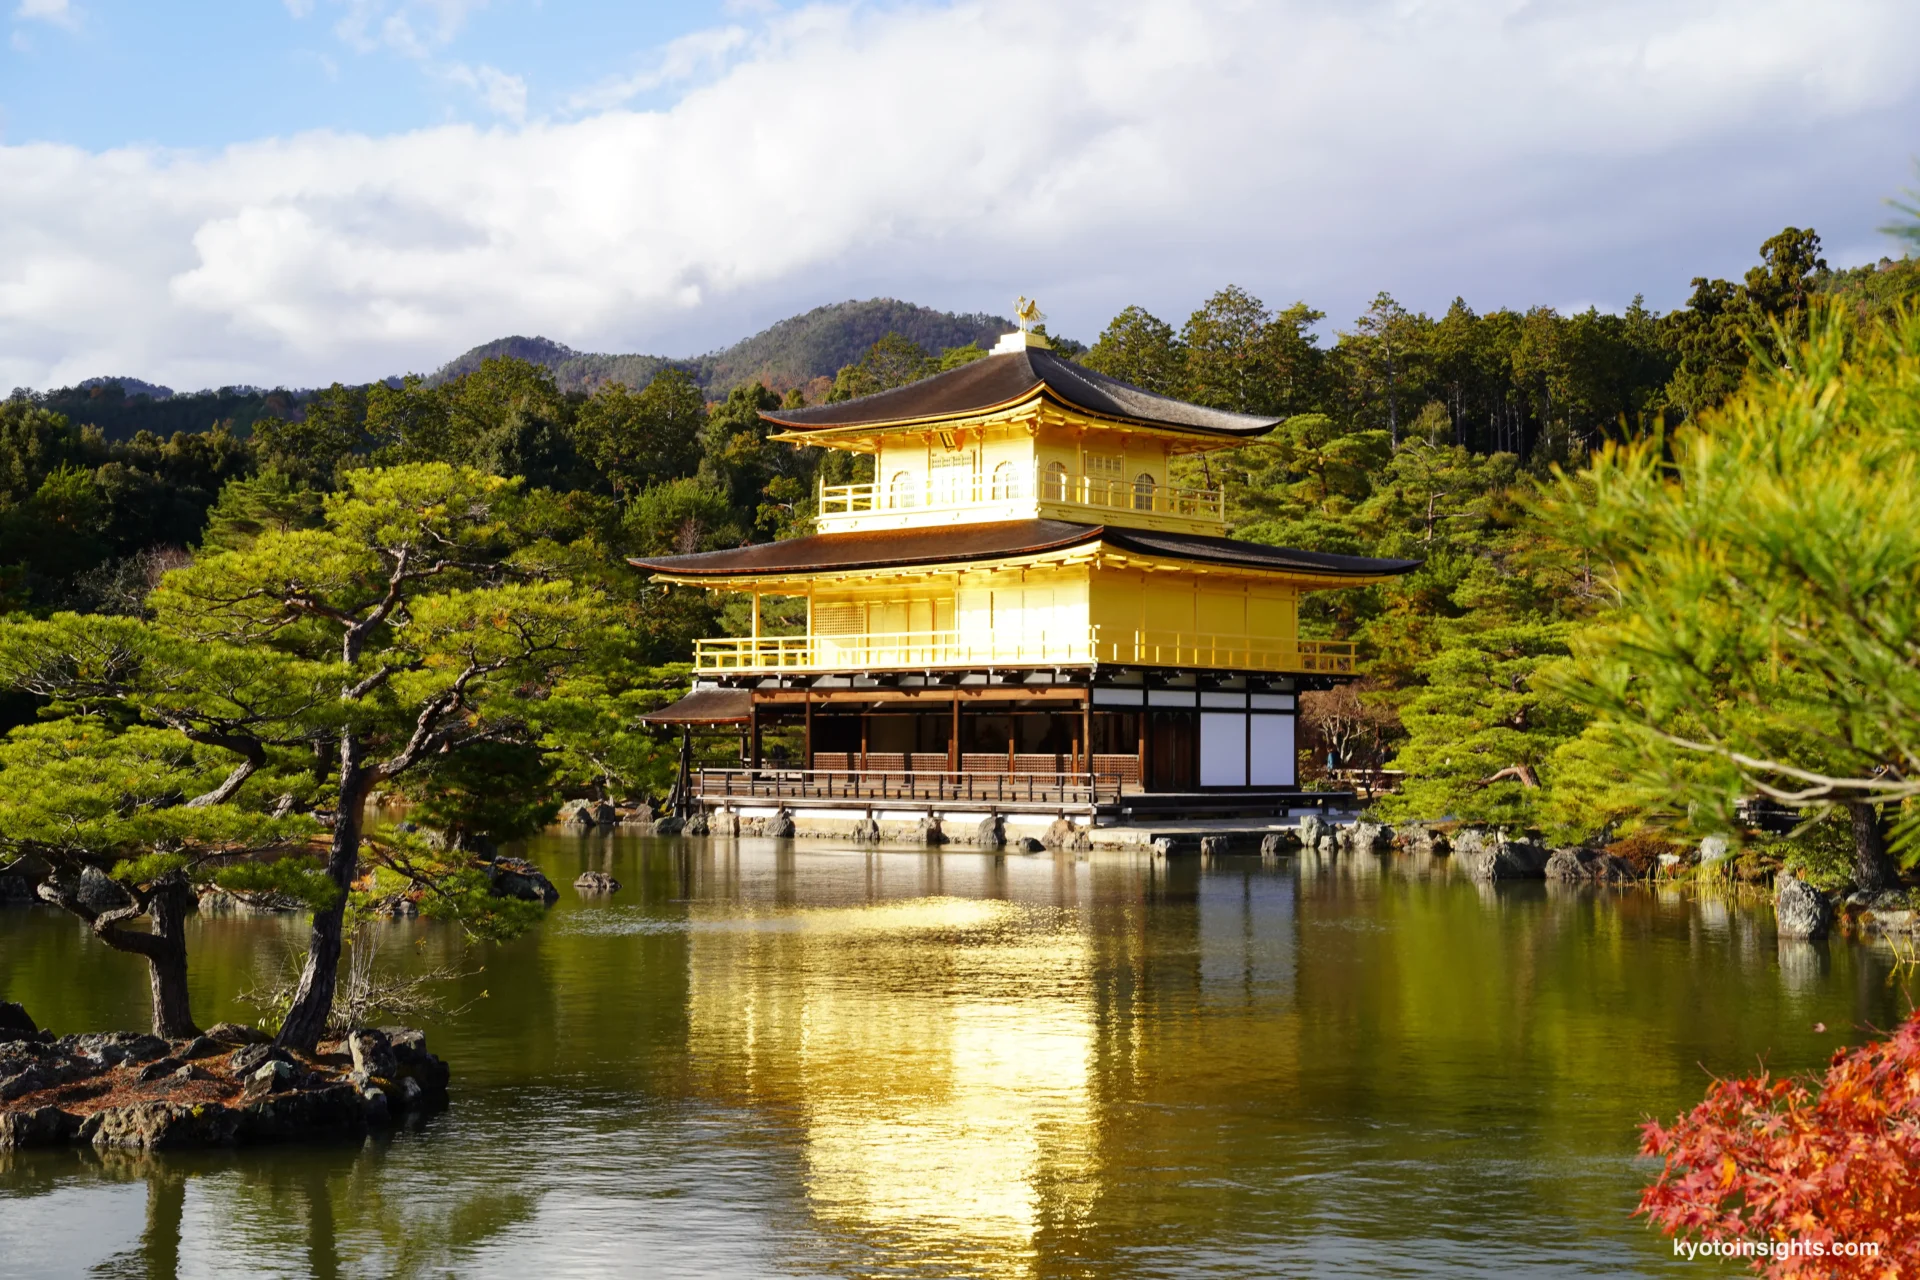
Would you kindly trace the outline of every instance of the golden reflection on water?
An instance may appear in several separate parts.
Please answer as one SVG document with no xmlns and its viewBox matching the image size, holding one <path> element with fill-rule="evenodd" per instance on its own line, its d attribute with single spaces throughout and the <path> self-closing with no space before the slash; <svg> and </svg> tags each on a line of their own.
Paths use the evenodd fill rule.
<svg viewBox="0 0 1920 1280">
<path fill-rule="evenodd" d="M 1082 1218 L 1089 1206 L 1097 1157 L 1091 1084 L 1095 1029 L 1090 996 L 1090 949 L 1075 911 L 990 900 L 931 897 L 863 906 L 745 912 L 713 903 L 695 911 L 691 946 L 690 1047 L 707 1087 L 719 1096 L 768 1108 L 798 1126 L 807 1204 L 821 1227 L 852 1234 L 909 1267 L 967 1257 L 970 1270 L 1013 1277 L 1033 1273 L 1037 1232 Z"/>
</svg>

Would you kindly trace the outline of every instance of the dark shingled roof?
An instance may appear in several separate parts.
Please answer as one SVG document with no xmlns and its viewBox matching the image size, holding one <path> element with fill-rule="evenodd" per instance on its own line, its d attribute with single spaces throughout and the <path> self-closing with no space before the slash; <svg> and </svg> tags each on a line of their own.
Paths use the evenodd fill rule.
<svg viewBox="0 0 1920 1280">
<path fill-rule="evenodd" d="M 1281 548 L 1209 536 L 1154 532 L 1108 525 L 1090 525 L 1054 520 L 1029 519 L 913 529 L 821 534 L 718 551 L 629 560 L 636 568 L 690 578 L 720 579 L 761 575 L 977 562 L 1034 554 L 1099 542 L 1118 550 L 1207 563 L 1326 576 L 1382 576 L 1406 573 L 1421 561 L 1373 559 Z"/>
<path fill-rule="evenodd" d="M 746 689 L 695 688 L 674 703 L 639 717 L 643 722 L 658 724 L 725 724 L 749 722 L 752 694 Z"/>
<path fill-rule="evenodd" d="M 773 423 L 803 430 L 910 423 L 971 416 L 1024 403 L 1041 392 L 1066 406 L 1106 417 L 1229 437 L 1254 437 L 1271 429 L 1280 419 L 1216 410 L 1165 397 L 1089 370 L 1044 348 L 1028 347 L 1015 352 L 986 357 L 916 383 L 841 402 L 798 409 L 765 411 L 760 416 Z"/>
</svg>

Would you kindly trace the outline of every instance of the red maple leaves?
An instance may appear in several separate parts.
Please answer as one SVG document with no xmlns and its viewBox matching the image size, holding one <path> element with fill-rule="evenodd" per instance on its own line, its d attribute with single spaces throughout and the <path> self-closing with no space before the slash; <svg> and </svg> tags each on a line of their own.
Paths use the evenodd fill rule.
<svg viewBox="0 0 1920 1280">
<path fill-rule="evenodd" d="M 1638 1209 L 1665 1233 L 1708 1241 L 1805 1242 L 1825 1256 L 1755 1257 L 1754 1267 L 1773 1277 L 1920 1277 L 1920 1015 L 1919 1010 L 1888 1039 L 1836 1052 L 1815 1095 L 1811 1081 L 1773 1080 L 1767 1075 L 1715 1082 L 1704 1101 L 1669 1128 L 1652 1121 L 1643 1126 L 1642 1155 L 1664 1157 L 1662 1174 L 1643 1194 Z M 1857 1247 L 1877 1243 L 1873 1257 Z"/>
</svg>

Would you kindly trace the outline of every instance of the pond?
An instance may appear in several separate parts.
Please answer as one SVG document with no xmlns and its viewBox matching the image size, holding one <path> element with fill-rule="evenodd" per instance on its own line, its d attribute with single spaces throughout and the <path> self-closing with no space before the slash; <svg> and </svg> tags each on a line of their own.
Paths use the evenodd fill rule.
<svg viewBox="0 0 1920 1280">
<path fill-rule="evenodd" d="M 384 925 L 377 965 L 456 970 L 428 1040 L 455 1068 L 453 1107 L 421 1130 L 363 1144 L 162 1157 L 35 1152 L 0 1158 L 0 1270 L 9 1275 L 529 1276 L 643 1271 L 684 1276 L 1401 1276 L 1711 1274 L 1629 1216 L 1648 1170 L 1633 1159 L 1637 1122 L 1696 1102 L 1711 1073 L 1807 1070 L 1907 1011 L 1910 994 L 1888 951 L 1848 942 L 1780 943 L 1767 908 L 1668 892 L 1479 886 L 1405 859 L 1161 862 L 1115 854 L 1019 856 L 597 835 L 544 837 L 530 847 L 563 895 L 542 926 L 512 944 L 467 948 L 443 925 Z M 145 1026 L 145 974 L 55 912 L 13 907 L 0 912 L 0 992 L 60 1032 Z M 202 1022 L 256 1016 L 234 998 L 286 964 L 297 921 L 204 916 L 193 925 L 196 1012 Z M 624 885 L 613 898 L 583 898 L 567 886 L 584 869 L 611 871 Z"/>
</svg>

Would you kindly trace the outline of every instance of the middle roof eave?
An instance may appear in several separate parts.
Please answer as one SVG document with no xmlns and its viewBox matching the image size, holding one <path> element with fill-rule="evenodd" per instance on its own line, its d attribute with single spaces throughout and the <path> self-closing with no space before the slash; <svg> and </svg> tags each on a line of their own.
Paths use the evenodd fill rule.
<svg viewBox="0 0 1920 1280">
<path fill-rule="evenodd" d="M 1108 525 L 1090 525 L 1056 520 L 1028 519 L 914 529 L 821 534 L 719 551 L 629 560 L 634 567 L 685 581 L 720 581 L 735 578 L 974 563 L 1041 554 L 1097 543 L 1122 552 L 1234 568 L 1332 578 L 1385 578 L 1408 572 L 1422 562 L 1335 555 L 1199 535 L 1165 533 Z"/>
</svg>

